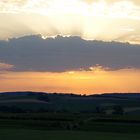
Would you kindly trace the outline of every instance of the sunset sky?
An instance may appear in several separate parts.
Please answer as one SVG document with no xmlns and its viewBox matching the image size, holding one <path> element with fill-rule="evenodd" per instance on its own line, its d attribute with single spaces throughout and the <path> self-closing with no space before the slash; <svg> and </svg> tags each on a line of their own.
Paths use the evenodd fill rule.
<svg viewBox="0 0 140 140">
<path fill-rule="evenodd" d="M 140 0 L 1 0 L 0 3 L 0 92 L 5 91 L 30 91 L 59 92 L 89 94 L 111 92 L 140 92 L 140 13 Z"/>
</svg>

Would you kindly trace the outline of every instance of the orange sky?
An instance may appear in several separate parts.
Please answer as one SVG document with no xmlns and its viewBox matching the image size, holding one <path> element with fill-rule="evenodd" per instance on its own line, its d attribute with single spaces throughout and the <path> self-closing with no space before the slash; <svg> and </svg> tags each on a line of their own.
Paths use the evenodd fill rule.
<svg viewBox="0 0 140 140">
<path fill-rule="evenodd" d="M 0 84 L 0 91 L 34 91 L 55 92 L 62 92 L 70 93 L 91 94 L 95 93 L 116 92 L 140 92 L 140 80 L 139 82 L 140 76 L 140 70 L 132 69 L 124 69 L 120 70 L 112 71 L 105 70 L 100 67 L 95 68 L 91 70 L 93 71 L 75 71 L 59 73 L 39 72 L 4 72 L 0 74 L 0 79 L 1 77 Z"/>
</svg>

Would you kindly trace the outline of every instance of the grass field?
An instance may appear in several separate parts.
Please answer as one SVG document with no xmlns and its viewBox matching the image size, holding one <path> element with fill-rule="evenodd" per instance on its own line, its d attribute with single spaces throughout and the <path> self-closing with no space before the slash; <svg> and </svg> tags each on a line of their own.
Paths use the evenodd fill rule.
<svg viewBox="0 0 140 140">
<path fill-rule="evenodd" d="M 25 93 L 20 95 L 16 94 L 0 94 L 0 140 L 140 140 L 140 117 L 139 113 L 130 113 L 136 111 L 138 112 L 140 108 L 140 103 L 138 99 L 113 98 L 95 97 L 85 97 L 73 95 L 66 95 L 48 94 L 50 95 L 29 94 Z M 109 110 L 113 110 L 114 104 L 120 106 L 124 109 L 124 114 L 109 114 L 105 112 Z"/>
<path fill-rule="evenodd" d="M 27 130 L 21 129 L 0 129 L 0 140 L 139 140 L 140 138 L 140 134 L 128 134 L 114 133 L 110 133 L 92 132 L 74 131 L 45 131 L 35 130 L 31 130 L 25 129 Z"/>
</svg>

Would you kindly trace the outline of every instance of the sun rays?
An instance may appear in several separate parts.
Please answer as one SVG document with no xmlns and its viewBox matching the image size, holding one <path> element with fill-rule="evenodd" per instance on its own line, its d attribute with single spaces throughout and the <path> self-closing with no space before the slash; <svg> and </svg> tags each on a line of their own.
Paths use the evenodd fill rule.
<svg viewBox="0 0 140 140">
<path fill-rule="evenodd" d="M 110 0 L 111 1 L 105 0 L 70 0 L 72 1 L 66 0 L 21 0 L 3 1 L 0 2 L 0 18 L 2 18 L 0 26 L 0 29 L 5 31 L 0 35 L 1 39 L 5 38 L 5 39 L 14 37 L 27 35 L 32 34 L 40 34 L 45 37 L 49 37 L 58 35 L 67 36 L 73 35 L 75 36 L 79 36 L 85 39 L 92 40 L 96 39 L 97 40 L 104 40 L 110 41 L 114 40 L 124 42 L 139 43 L 139 39 L 138 34 L 139 27 L 137 25 L 140 21 L 140 6 L 132 1 L 124 0 L 120 1 Z M 127 29 L 131 29 L 134 31 L 130 33 Z M 12 28 L 16 26 L 18 28 Z M 9 25 L 8 23 L 12 23 Z M 133 34 L 133 38 L 131 37 Z"/>
</svg>

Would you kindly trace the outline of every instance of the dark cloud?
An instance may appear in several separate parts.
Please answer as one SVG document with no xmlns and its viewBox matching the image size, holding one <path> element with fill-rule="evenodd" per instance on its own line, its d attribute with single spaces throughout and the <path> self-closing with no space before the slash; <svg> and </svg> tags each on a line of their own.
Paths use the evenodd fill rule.
<svg viewBox="0 0 140 140">
<path fill-rule="evenodd" d="M 119 69 L 131 67 L 136 68 L 140 68 L 140 45 L 131 45 L 127 43 L 108 42 L 96 41 L 89 41 L 83 40 L 78 37 L 63 37 L 59 36 L 53 40 L 52 38 L 44 40 L 39 36 L 28 36 L 16 39 L 12 39 L 8 41 L 0 41 L 0 62 L 15 66 L 11 70 L 18 71 L 41 71 L 60 72 L 72 70 L 76 70 L 83 69 L 88 70 L 92 66 L 100 65 L 104 67 L 107 67 L 111 69 Z"/>
</svg>

